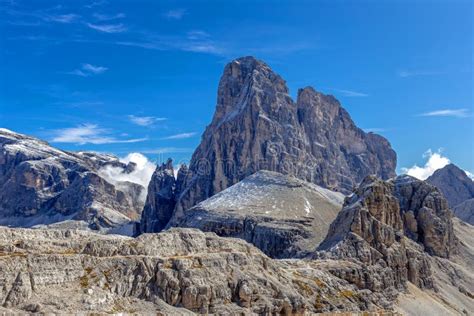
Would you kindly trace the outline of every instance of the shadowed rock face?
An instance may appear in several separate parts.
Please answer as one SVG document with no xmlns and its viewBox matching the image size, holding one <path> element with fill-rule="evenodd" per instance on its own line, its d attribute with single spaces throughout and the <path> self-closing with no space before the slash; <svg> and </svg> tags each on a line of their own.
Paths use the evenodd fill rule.
<svg viewBox="0 0 474 316">
<path fill-rule="evenodd" d="M 210 231 L 224 237 L 238 237 L 252 243 L 270 257 L 279 258 L 300 257 L 314 249 L 326 235 L 330 224 L 336 217 L 342 206 L 344 195 L 331 191 L 301 180 L 274 172 L 266 171 L 259 171 L 223 191 L 185 211 L 184 217 L 176 226 L 198 228 L 204 231 Z"/>
<path fill-rule="evenodd" d="M 168 160 L 165 165 L 158 166 L 153 175 L 148 187 L 148 192 L 147 199 L 142 214 L 142 219 L 140 225 L 140 231 L 145 232 L 161 231 L 166 226 L 172 215 L 176 203 L 175 190 L 176 181 L 174 175 L 173 165 L 171 160 Z"/>
<path fill-rule="evenodd" d="M 119 182 L 112 184 L 99 175 L 99 169 L 106 166 L 119 167 L 126 172 L 132 172 L 136 166 L 133 162 L 127 165 L 122 163 L 115 157 L 108 155 L 85 152 L 72 153 L 59 150 L 52 147 L 47 143 L 34 138 L 12 132 L 4 129 L 0 129 L 0 224 L 5 225 L 28 227 L 34 225 L 49 224 L 71 220 L 82 223 L 92 229 L 106 229 L 121 226 L 139 218 L 144 203 L 145 189 L 139 184 L 128 182 Z"/>
<path fill-rule="evenodd" d="M 451 257 L 457 251 L 458 243 L 453 230 L 452 215 L 442 194 L 434 187 L 424 182 L 408 176 L 400 176 L 386 182 L 371 176 L 366 178 L 350 197 L 346 199 L 344 207 L 330 227 L 328 235 L 319 248 L 320 252 L 316 255 L 321 258 L 344 259 L 352 258 L 359 262 L 351 272 L 334 266 L 332 272 L 363 288 L 379 291 L 385 289 L 404 289 L 408 280 L 421 288 L 434 288 L 428 254 L 445 258 Z"/>
<path fill-rule="evenodd" d="M 171 224 L 182 217 L 184 211 L 260 170 L 269 170 L 292 176 L 330 189 L 348 193 L 367 175 L 374 174 L 384 179 L 395 176 L 396 156 L 387 140 L 380 136 L 371 133 L 367 134 L 355 126 L 349 115 L 334 97 L 320 93 L 309 87 L 299 90 L 296 103 L 290 98 L 285 81 L 264 63 L 252 57 L 244 57 L 233 61 L 226 66 L 219 84 L 216 110 L 211 123 L 205 130 L 200 144 L 192 156 L 189 168 L 177 185 L 180 189 L 175 192 L 177 203 Z"/>
<path fill-rule="evenodd" d="M 457 217 L 469 223 L 474 225 L 474 181 L 470 178 L 469 178 L 465 172 L 453 164 L 448 165 L 435 171 L 426 181 L 437 187 L 443 193 L 454 213 Z"/>
</svg>

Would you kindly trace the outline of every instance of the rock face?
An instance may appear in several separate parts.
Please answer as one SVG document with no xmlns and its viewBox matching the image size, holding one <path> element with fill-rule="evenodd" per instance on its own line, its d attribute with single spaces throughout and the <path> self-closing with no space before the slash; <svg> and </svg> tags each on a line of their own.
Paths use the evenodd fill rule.
<svg viewBox="0 0 474 316">
<path fill-rule="evenodd" d="M 459 218 L 471 224 L 474 224 L 474 181 L 467 176 L 465 172 L 453 164 L 448 165 L 435 171 L 426 181 L 439 188 L 446 198 L 455 215 Z"/>
<path fill-rule="evenodd" d="M 241 238 L 253 244 L 269 256 L 275 258 L 288 258 L 302 256 L 307 252 L 312 251 L 322 240 L 326 235 L 330 224 L 336 217 L 342 206 L 344 196 L 340 193 L 331 191 L 301 180 L 274 172 L 266 171 L 259 171 L 230 187 L 186 211 L 181 221 L 177 223 L 177 227 L 189 227 L 214 232 L 220 236 Z"/>
<path fill-rule="evenodd" d="M 285 81 L 264 63 L 252 57 L 244 57 L 233 61 L 226 66 L 219 84 L 216 110 L 211 123 L 205 130 L 200 144 L 192 156 L 189 168 L 177 186 L 183 189 L 176 191 L 177 202 L 172 223 L 181 218 L 184 211 L 260 170 L 269 170 L 292 176 L 330 189 L 348 193 L 367 175 L 374 174 L 385 179 L 395 176 L 396 156 L 387 140 L 380 136 L 371 133 L 367 134 L 356 126 L 348 114 L 334 97 L 320 93 L 309 87 L 299 90 L 296 103 L 290 98 Z"/>
<path fill-rule="evenodd" d="M 144 234 L 136 239 L 110 235 L 100 235 L 85 231 L 0 228 L 0 283 L 0 310 L 8 314 L 29 312 L 40 313 L 80 313 L 113 313 L 183 315 L 195 313 L 206 314 L 219 314 L 300 315 L 319 312 L 372 310 L 391 307 L 382 303 L 381 294 L 364 292 L 325 271 L 316 262 L 290 261 L 277 261 L 269 258 L 253 246 L 240 239 L 225 238 L 191 229 L 174 229 L 158 234 Z"/>
<path fill-rule="evenodd" d="M 421 288 L 435 288 L 428 254 L 444 258 L 451 258 L 458 249 L 458 241 L 454 235 L 451 213 L 443 196 L 435 187 L 409 176 L 401 176 L 385 182 L 369 175 L 354 193 L 346 199 L 344 207 L 332 224 L 326 238 L 319 247 L 316 257 L 337 260 L 354 260 L 351 269 L 340 268 L 336 263 L 331 270 L 334 274 L 355 284 L 360 288 L 364 288 L 374 291 L 391 291 L 396 295 L 400 290 L 404 290 L 408 281 Z"/>
<path fill-rule="evenodd" d="M 108 155 L 85 152 L 72 153 L 59 150 L 38 139 L 15 133 L 5 129 L 0 129 L 0 225 L 28 227 L 36 225 L 49 224 L 61 222 L 73 226 L 85 226 L 92 229 L 109 229 L 125 225 L 134 220 L 139 219 L 147 191 L 140 184 L 129 182 L 119 182 L 112 184 L 102 177 L 100 173 L 101 168 L 108 166 L 121 168 L 126 172 L 132 172 L 135 167 L 134 162 L 127 165 L 122 163 L 115 157 Z"/>
<path fill-rule="evenodd" d="M 142 219 L 140 225 L 140 231 L 144 232 L 151 231 L 161 231 L 166 226 L 172 215 L 176 202 L 175 192 L 176 186 L 176 181 L 174 175 L 172 161 L 168 160 L 167 162 L 156 168 L 148 187 L 148 192 L 149 192 L 142 215 Z"/>
</svg>

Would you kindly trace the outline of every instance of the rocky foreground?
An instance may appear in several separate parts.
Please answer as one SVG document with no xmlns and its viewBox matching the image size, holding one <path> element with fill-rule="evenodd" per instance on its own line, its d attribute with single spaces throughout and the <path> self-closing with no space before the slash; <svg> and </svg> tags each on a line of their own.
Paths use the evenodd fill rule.
<svg viewBox="0 0 474 316">
<path fill-rule="evenodd" d="M 137 238 L 97 234 L 90 232 L 74 230 L 16 229 L 0 228 L 0 312 L 17 313 L 124 313 L 184 315 L 193 313 L 238 314 L 256 313 L 266 315 L 278 313 L 290 315 L 342 311 L 386 311 L 410 313 L 422 307 L 412 301 L 424 300 L 432 315 L 463 314 L 463 310 L 473 311 L 472 288 L 465 288 L 461 292 L 461 278 L 472 272 L 472 265 L 459 266 L 461 260 L 473 260 L 473 249 L 463 248 L 463 254 L 471 258 L 456 257 L 455 261 L 446 261 L 440 258 L 431 258 L 435 289 L 422 291 L 408 281 L 408 288 L 396 300 L 383 292 L 362 289 L 334 273 L 334 267 L 347 273 L 353 270 L 354 263 L 350 260 L 275 260 L 268 257 L 256 248 L 242 240 L 222 237 L 192 229 L 177 228 L 158 234 L 145 234 Z M 461 233 L 472 239 L 473 226 L 456 222 L 455 227 Z"/>
</svg>

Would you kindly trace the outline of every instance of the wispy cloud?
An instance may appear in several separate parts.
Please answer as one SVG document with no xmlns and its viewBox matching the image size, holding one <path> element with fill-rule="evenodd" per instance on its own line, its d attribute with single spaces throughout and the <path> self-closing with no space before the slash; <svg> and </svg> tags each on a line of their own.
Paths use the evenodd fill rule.
<svg viewBox="0 0 474 316">
<path fill-rule="evenodd" d="M 129 120 L 133 123 L 140 126 L 151 126 L 155 123 L 159 121 L 163 121 L 167 118 L 148 116 L 142 116 L 128 115 Z"/>
<path fill-rule="evenodd" d="M 70 128 L 59 129 L 52 132 L 54 136 L 51 140 L 51 142 L 60 143 L 74 143 L 79 145 L 90 144 L 100 144 L 123 143 L 132 143 L 141 142 L 147 140 L 147 138 L 129 139 L 119 139 L 113 136 L 110 130 L 102 128 L 95 124 L 84 124 L 79 126 Z"/>
<path fill-rule="evenodd" d="M 84 6 L 85 7 L 90 9 L 92 8 L 106 4 L 108 2 L 105 0 L 97 0 L 99 1 L 94 1 L 89 4 Z"/>
<path fill-rule="evenodd" d="M 169 19 L 178 20 L 182 19 L 185 14 L 186 14 L 186 10 L 184 9 L 172 9 L 174 10 L 170 10 L 165 13 L 164 16 Z"/>
<path fill-rule="evenodd" d="M 377 133 L 384 132 L 387 130 L 384 128 L 363 128 L 364 132 L 369 133 Z"/>
<path fill-rule="evenodd" d="M 101 66 L 96 66 L 91 64 L 85 63 L 81 65 L 81 68 L 73 70 L 74 71 L 68 72 L 66 73 L 68 74 L 75 75 L 84 77 L 88 77 L 88 76 L 101 74 L 108 70 L 108 68 Z"/>
<path fill-rule="evenodd" d="M 178 153 L 186 153 L 193 152 L 193 149 L 191 148 L 170 147 L 169 147 L 164 147 L 160 148 L 148 149 L 140 150 L 140 152 L 147 154 L 159 154 Z"/>
<path fill-rule="evenodd" d="M 119 33 L 127 31 L 127 28 L 122 23 L 116 24 L 98 24 L 86 23 L 87 26 L 92 29 L 105 33 Z"/>
<path fill-rule="evenodd" d="M 430 76 L 444 74 L 444 72 L 440 71 L 416 71 L 400 70 L 402 71 L 398 71 L 397 74 L 398 76 L 404 78 L 408 77 L 421 76 Z"/>
<path fill-rule="evenodd" d="M 183 133 L 177 134 L 162 138 L 162 139 L 167 140 L 185 139 L 194 137 L 196 134 L 196 132 L 191 132 L 187 133 Z"/>
<path fill-rule="evenodd" d="M 427 112 L 419 114 L 418 116 L 431 117 L 453 117 L 462 118 L 469 117 L 470 115 L 469 110 L 465 108 L 460 108 L 462 109 L 444 109 Z"/>
<path fill-rule="evenodd" d="M 225 50 L 217 43 L 213 40 L 209 34 L 202 31 L 191 31 L 183 35 L 164 35 L 151 32 L 144 32 L 137 34 L 136 39 L 132 40 L 128 40 L 116 41 L 115 44 L 125 46 L 136 47 L 153 50 L 176 50 L 192 52 L 205 53 L 217 55 L 221 55 Z"/>
<path fill-rule="evenodd" d="M 197 40 L 209 38 L 210 36 L 211 35 L 206 32 L 201 30 L 194 30 L 187 32 L 187 38 L 191 40 Z"/>
<path fill-rule="evenodd" d="M 76 14 L 61 14 L 57 15 L 49 15 L 45 16 L 45 20 L 47 21 L 51 21 L 61 23 L 72 23 L 76 21 L 80 18 L 80 16 Z"/>
<path fill-rule="evenodd" d="M 123 13 L 119 13 L 111 15 L 107 14 L 94 13 L 93 16 L 97 21 L 108 21 L 123 18 L 125 18 L 126 15 Z"/>
<path fill-rule="evenodd" d="M 369 95 L 365 93 L 357 91 L 349 90 L 337 89 L 333 88 L 329 88 L 329 90 L 334 91 L 338 93 L 343 96 L 350 97 L 368 97 Z"/>
<path fill-rule="evenodd" d="M 35 26 L 40 25 L 45 22 L 50 22 L 66 24 L 73 23 L 79 21 L 81 17 L 80 15 L 72 13 L 58 13 L 57 10 L 62 8 L 59 6 L 51 8 L 42 10 L 30 11 L 26 11 L 8 8 L 5 9 L 4 12 L 13 17 L 24 20 L 19 21 L 17 25 L 28 26 Z M 24 19 L 29 20 L 30 21 L 25 21 Z M 14 24 L 15 22 L 9 23 Z"/>
</svg>

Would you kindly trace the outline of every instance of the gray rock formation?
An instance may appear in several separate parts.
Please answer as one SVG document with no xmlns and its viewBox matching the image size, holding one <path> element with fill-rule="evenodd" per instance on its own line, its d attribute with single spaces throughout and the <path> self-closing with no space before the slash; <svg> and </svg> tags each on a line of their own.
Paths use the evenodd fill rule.
<svg viewBox="0 0 474 316">
<path fill-rule="evenodd" d="M 168 223 L 172 215 L 176 202 L 175 192 L 176 186 L 172 161 L 168 160 L 167 162 L 156 168 L 148 187 L 148 192 L 147 199 L 142 214 L 142 219 L 140 223 L 140 232 L 146 232 L 161 231 Z"/>
<path fill-rule="evenodd" d="M 330 227 L 329 233 L 319 247 L 316 257 L 337 260 L 352 260 L 353 264 L 350 268 L 341 268 L 336 261 L 330 270 L 334 274 L 355 284 L 360 288 L 364 288 L 374 291 L 386 291 L 396 296 L 400 290 L 405 290 L 408 281 L 421 288 L 434 289 L 434 284 L 429 254 L 443 258 L 449 258 L 456 254 L 459 246 L 453 230 L 452 215 L 442 194 L 433 186 L 409 176 L 400 176 L 386 182 L 369 175 L 350 197 L 346 199 L 344 207 Z"/>
<path fill-rule="evenodd" d="M 197 228 L 203 231 L 210 231 L 224 237 L 236 237 L 241 238 L 253 244 L 269 256 L 275 258 L 287 258 L 301 256 L 305 253 L 313 250 L 327 234 L 329 226 L 336 217 L 342 206 L 344 196 L 340 193 L 334 192 L 292 177 L 269 171 L 260 171 L 208 199 L 185 211 L 184 217 L 176 226 Z"/>
<path fill-rule="evenodd" d="M 309 87 L 299 90 L 296 103 L 290 98 L 285 81 L 264 63 L 252 57 L 243 57 L 233 61 L 226 66 L 220 81 L 217 97 L 217 107 L 211 123 L 205 130 L 200 144 L 194 153 L 186 174 L 178 186 L 182 189 L 175 193 L 177 201 L 172 223 L 181 218 L 185 210 L 227 188 L 259 170 L 269 170 L 292 176 L 330 189 L 348 193 L 367 175 L 374 174 L 385 179 L 395 175 L 396 155 L 387 140 L 380 136 L 371 133 L 367 134 L 355 126 L 349 115 L 334 97 L 320 93 Z"/>
<path fill-rule="evenodd" d="M 474 181 L 462 170 L 453 164 L 448 165 L 435 171 L 426 181 L 439 188 L 446 198 L 455 215 L 459 218 L 471 224 L 474 224 Z"/>
<path fill-rule="evenodd" d="M 474 198 L 467 200 L 453 207 L 453 212 L 455 216 L 469 224 L 474 225 Z"/>
<path fill-rule="evenodd" d="M 172 229 L 160 234 L 144 234 L 136 239 L 110 235 L 100 235 L 85 231 L 0 228 L 0 309 L 10 314 L 30 312 L 41 313 L 77 314 L 108 313 L 185 315 L 195 313 L 205 314 L 248 315 L 252 314 L 267 315 L 300 315 L 319 312 L 373 310 L 393 307 L 388 303 L 384 306 L 383 294 L 364 292 L 320 268 L 317 262 L 291 261 L 277 261 L 269 258 L 253 246 L 240 239 L 225 238 L 191 229 Z"/>
<path fill-rule="evenodd" d="M 5 129 L 0 129 L 0 225 L 27 227 L 38 225 L 46 225 L 60 222 L 66 225 L 78 227 L 84 226 L 93 229 L 109 229 L 126 226 L 132 221 L 139 219 L 146 194 L 146 189 L 137 183 L 127 182 L 119 182 L 112 184 L 100 175 L 100 170 L 106 166 L 122 168 L 126 172 L 131 172 L 136 166 L 132 163 L 126 165 L 122 163 L 115 157 L 108 155 L 85 152 L 73 153 L 59 150 L 38 139 L 15 133 Z"/>
</svg>

